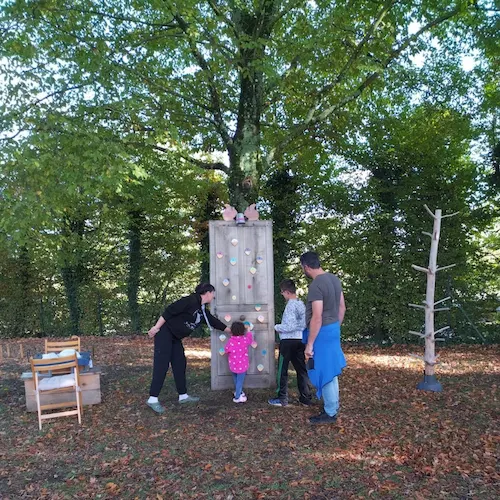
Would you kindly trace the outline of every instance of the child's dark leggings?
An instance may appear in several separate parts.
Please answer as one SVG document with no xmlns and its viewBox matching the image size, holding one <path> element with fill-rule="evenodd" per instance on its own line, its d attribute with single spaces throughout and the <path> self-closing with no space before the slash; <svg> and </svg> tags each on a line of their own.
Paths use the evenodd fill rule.
<svg viewBox="0 0 500 500">
<path fill-rule="evenodd" d="M 289 363 L 291 362 L 297 374 L 297 385 L 300 393 L 299 400 L 306 404 L 310 403 L 312 398 L 309 386 L 309 379 L 305 363 L 305 356 L 304 352 L 305 346 L 300 339 L 286 339 L 280 341 L 279 351 L 280 355 L 279 359 L 278 376 L 278 396 L 280 400 L 288 401 L 288 371 Z"/>
<path fill-rule="evenodd" d="M 154 336 L 154 356 L 152 381 L 149 392 L 150 396 L 158 397 L 163 386 L 169 365 L 171 365 L 177 392 L 180 394 L 187 394 L 186 379 L 186 359 L 182 342 L 181 340 L 175 338 L 168 329 L 164 328 Z"/>
</svg>

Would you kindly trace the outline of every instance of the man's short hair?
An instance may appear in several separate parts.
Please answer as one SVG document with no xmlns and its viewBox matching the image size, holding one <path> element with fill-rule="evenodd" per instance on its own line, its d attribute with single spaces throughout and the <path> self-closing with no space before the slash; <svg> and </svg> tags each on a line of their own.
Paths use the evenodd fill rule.
<svg viewBox="0 0 500 500">
<path fill-rule="evenodd" d="M 307 266 L 312 269 L 319 269 L 321 266 L 318 254 L 315 252 L 307 252 L 303 254 L 302 254 L 300 258 L 300 262 L 302 266 Z"/>
<path fill-rule="evenodd" d="M 293 280 L 289 279 L 285 279 L 280 282 L 280 290 L 283 292 L 287 291 L 293 294 L 297 293 L 296 292 L 296 286 Z"/>
<path fill-rule="evenodd" d="M 196 293 L 200 295 L 203 295 L 208 292 L 214 292 L 215 290 L 214 286 L 209 283 L 201 283 L 196 287 L 195 292 Z"/>
</svg>

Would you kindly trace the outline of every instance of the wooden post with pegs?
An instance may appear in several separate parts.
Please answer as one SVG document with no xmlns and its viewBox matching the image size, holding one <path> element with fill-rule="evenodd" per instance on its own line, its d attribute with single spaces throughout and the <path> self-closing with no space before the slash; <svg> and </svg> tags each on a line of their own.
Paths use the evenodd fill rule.
<svg viewBox="0 0 500 500">
<path fill-rule="evenodd" d="M 432 234 L 425 232 L 423 233 L 431 238 L 431 243 L 428 266 L 427 268 L 416 265 L 412 265 L 413 269 L 425 273 L 427 278 L 426 297 L 423 305 L 411 304 L 407 304 L 412 307 L 424 309 L 425 317 L 425 333 L 412 331 L 408 332 L 425 340 L 425 347 L 423 360 L 425 364 L 424 373 L 424 379 L 417 386 L 418 389 L 436 392 L 442 392 L 442 385 L 437 381 L 435 374 L 435 366 L 438 362 L 439 355 L 436 355 L 435 348 L 435 342 L 443 339 L 436 339 L 435 335 L 444 331 L 450 327 L 447 326 L 435 332 L 434 319 L 435 312 L 449 310 L 448 306 L 436 308 L 436 306 L 451 298 L 449 297 L 435 301 L 435 290 L 436 276 L 437 272 L 454 267 L 455 264 L 439 268 L 437 264 L 437 258 L 442 218 L 451 217 L 458 214 L 442 215 L 442 210 L 436 209 L 434 213 L 429 209 L 427 205 L 424 205 L 426 211 L 430 214 L 434 221 Z"/>
</svg>

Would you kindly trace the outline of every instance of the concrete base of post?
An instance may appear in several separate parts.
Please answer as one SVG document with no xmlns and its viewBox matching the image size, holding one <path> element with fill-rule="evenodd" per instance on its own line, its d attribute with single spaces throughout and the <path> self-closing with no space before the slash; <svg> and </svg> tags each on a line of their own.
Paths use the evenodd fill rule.
<svg viewBox="0 0 500 500">
<path fill-rule="evenodd" d="M 442 392 L 442 385 L 437 380 L 435 375 L 426 375 L 424 371 L 424 379 L 417 385 L 417 389 L 435 392 Z"/>
</svg>

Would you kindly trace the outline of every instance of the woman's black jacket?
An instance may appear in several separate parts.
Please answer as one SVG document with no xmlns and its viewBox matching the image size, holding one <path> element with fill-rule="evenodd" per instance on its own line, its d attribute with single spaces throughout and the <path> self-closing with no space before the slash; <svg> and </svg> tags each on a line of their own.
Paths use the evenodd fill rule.
<svg viewBox="0 0 500 500">
<path fill-rule="evenodd" d="M 160 329 L 160 333 L 163 330 L 169 330 L 175 338 L 181 339 L 190 335 L 195 328 L 199 326 L 202 322 L 206 324 L 205 318 L 203 314 L 201 303 L 201 295 L 195 293 L 182 298 L 166 307 L 162 315 L 165 320 L 165 324 Z M 208 310 L 204 310 L 211 326 L 216 329 L 223 331 L 227 326 L 222 322 L 211 314 Z"/>
</svg>

